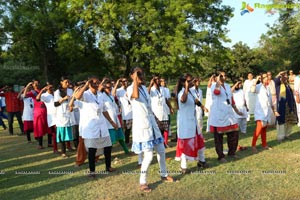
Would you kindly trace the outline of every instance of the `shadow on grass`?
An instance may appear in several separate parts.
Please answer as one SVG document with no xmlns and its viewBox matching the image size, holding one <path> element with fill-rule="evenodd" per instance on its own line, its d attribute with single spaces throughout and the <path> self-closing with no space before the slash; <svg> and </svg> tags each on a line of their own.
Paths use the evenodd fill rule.
<svg viewBox="0 0 300 200">
<path fill-rule="evenodd" d="M 87 177 L 77 176 L 76 177 L 68 175 L 63 175 L 65 176 L 69 176 L 70 178 L 63 180 L 59 180 L 55 182 L 49 183 L 46 182 L 50 180 L 48 179 L 50 178 L 48 174 L 43 174 L 39 175 L 35 175 L 39 177 L 35 178 L 35 179 L 38 183 L 32 188 L 27 188 L 26 185 L 28 180 L 29 182 L 30 178 L 31 177 L 25 178 L 22 176 L 20 176 L 20 180 L 14 180 L 16 181 L 20 181 L 24 182 L 24 184 L 22 188 L 14 188 L 13 191 L 5 190 L 8 192 L 3 192 L 1 196 L 1 199 L 34 199 L 38 198 L 47 199 L 48 195 L 62 191 L 70 187 L 75 187 L 81 184 L 84 184 L 91 181 L 91 179 Z M 57 177 L 54 174 L 53 177 Z M 42 183 L 46 183 L 47 184 L 42 184 Z M 63 197 L 60 198 L 64 199 Z"/>
</svg>

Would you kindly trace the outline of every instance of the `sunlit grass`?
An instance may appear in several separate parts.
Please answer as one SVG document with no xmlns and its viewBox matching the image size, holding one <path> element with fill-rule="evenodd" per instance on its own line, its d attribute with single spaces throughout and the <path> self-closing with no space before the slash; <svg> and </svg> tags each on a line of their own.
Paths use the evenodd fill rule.
<svg viewBox="0 0 300 200">
<path fill-rule="evenodd" d="M 10 136 L 7 131 L 0 131 L 0 199 L 109 199 L 219 199 L 299 199 L 300 193 L 298 188 L 300 163 L 300 143 L 299 128 L 295 126 L 291 136 L 292 140 L 281 143 L 276 142 L 276 129 L 269 129 L 267 135 L 268 144 L 274 149 L 267 151 L 262 151 L 260 139 L 257 144 L 259 154 L 252 154 L 250 146 L 255 123 L 250 121 L 246 135 L 240 135 L 240 144 L 249 148 L 244 151 L 238 152 L 239 158 L 235 159 L 228 158 L 228 163 L 222 164 L 218 162 L 214 147 L 213 135 L 203 132 L 206 142 L 206 158 L 211 168 L 201 171 L 196 168 L 196 162 L 189 162 L 188 166 L 194 173 L 187 175 L 179 174 L 180 163 L 174 160 L 176 148 L 176 142 L 170 142 L 171 148 L 166 149 L 166 156 L 172 160 L 167 160 L 167 167 L 171 175 L 180 180 L 178 183 L 162 183 L 158 172 L 159 168 L 155 155 L 149 169 L 148 182 L 153 191 L 149 194 L 145 194 L 138 190 L 139 170 L 137 163 L 137 156 L 126 156 L 119 145 L 113 147 L 112 166 L 118 169 L 116 173 L 103 173 L 105 168 L 103 155 L 96 166 L 96 170 L 99 174 L 94 180 L 87 177 L 88 164 L 74 168 L 76 152 L 69 152 L 70 157 L 66 159 L 52 153 L 52 148 L 47 148 L 43 150 L 37 150 L 37 141 L 33 144 L 27 144 L 25 136 Z M 172 131 L 173 135 L 170 139 L 174 138 L 176 132 L 175 117 L 172 116 Z M 224 148 L 227 148 L 225 136 L 224 138 Z M 37 172 L 40 174 L 25 174 L 32 172 Z M 47 142 L 45 137 L 44 144 Z"/>
</svg>

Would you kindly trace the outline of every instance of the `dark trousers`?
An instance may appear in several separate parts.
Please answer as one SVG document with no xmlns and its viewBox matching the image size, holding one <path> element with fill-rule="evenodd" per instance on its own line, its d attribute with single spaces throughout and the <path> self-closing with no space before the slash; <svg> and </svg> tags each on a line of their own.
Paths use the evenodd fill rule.
<svg viewBox="0 0 300 200">
<path fill-rule="evenodd" d="M 228 156 L 234 156 L 237 149 L 238 143 L 239 135 L 238 131 L 234 131 L 232 132 L 226 133 L 227 137 L 228 153 Z M 218 156 L 218 160 L 219 160 L 225 157 L 224 153 L 223 152 L 223 134 L 218 133 L 215 129 L 214 136 L 215 149 Z"/>
<path fill-rule="evenodd" d="M 130 135 L 131 129 L 125 129 L 125 142 L 127 145 L 130 141 Z"/>
<path fill-rule="evenodd" d="M 95 172 L 95 158 L 97 149 L 95 148 L 88 148 L 88 157 L 90 172 Z"/>
<path fill-rule="evenodd" d="M 79 125 L 74 125 L 73 127 L 72 125 L 73 140 L 75 148 L 77 149 L 79 142 Z"/>
<path fill-rule="evenodd" d="M 20 128 L 22 134 L 23 132 L 23 127 L 22 116 L 21 112 L 8 112 L 8 118 L 9 132 L 12 136 L 13 132 L 13 121 L 15 114 L 17 118 L 17 120 L 18 121 Z"/>
<path fill-rule="evenodd" d="M 31 134 L 30 136 L 31 131 L 26 131 L 27 141 L 30 142 L 31 140 Z"/>
<path fill-rule="evenodd" d="M 2 110 L 0 112 L 0 117 L 1 115 L 3 119 L 8 119 L 8 117 L 4 112 L 6 107 L 1 107 Z"/>
<path fill-rule="evenodd" d="M 43 136 L 39 137 L 37 139 L 40 147 L 44 146 L 43 145 Z"/>
<path fill-rule="evenodd" d="M 110 170 L 108 169 L 111 168 L 111 158 L 112 146 L 108 146 L 110 147 L 104 147 L 104 154 L 105 160 L 106 170 Z"/>
<path fill-rule="evenodd" d="M 6 129 L 6 126 L 2 118 L 2 116 L 0 116 L 0 125 L 4 128 L 2 129 Z"/>
<path fill-rule="evenodd" d="M 66 153 L 66 145 L 65 141 L 62 141 L 61 144 L 61 153 L 64 154 Z"/>
</svg>

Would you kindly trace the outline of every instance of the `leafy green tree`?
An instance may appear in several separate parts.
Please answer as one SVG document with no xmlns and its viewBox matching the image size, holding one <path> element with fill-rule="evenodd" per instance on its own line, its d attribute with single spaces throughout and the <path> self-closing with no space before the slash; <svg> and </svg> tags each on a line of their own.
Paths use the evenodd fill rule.
<svg viewBox="0 0 300 200">
<path fill-rule="evenodd" d="M 40 0 L 11 0 L 11 1 L 1 1 L 1 8 L 5 9 L 2 20 L 5 32 L 8 37 L 7 49 L 8 57 L 14 63 L 23 63 L 27 66 L 39 66 L 39 71 L 42 76 L 38 77 L 47 80 L 52 80 L 57 79 L 62 75 L 70 74 L 71 75 L 83 72 L 90 71 L 96 75 L 109 72 L 104 56 L 95 44 L 96 40 L 96 36 L 94 32 L 87 28 L 83 28 L 84 25 L 74 17 L 70 16 L 66 11 L 68 6 L 65 1 L 52 0 L 48 1 Z"/>
<path fill-rule="evenodd" d="M 68 2 L 70 15 L 79 17 L 86 27 L 94 27 L 96 33 L 99 37 L 99 48 L 104 51 L 105 57 L 113 60 L 113 66 L 124 66 L 124 74 L 128 74 L 130 69 L 134 66 L 138 65 L 144 68 L 146 72 L 159 73 L 163 75 L 180 73 L 184 71 L 202 71 L 201 61 L 206 55 L 204 49 L 212 46 L 221 47 L 221 40 L 226 40 L 226 31 L 222 26 L 227 23 L 232 14 L 232 10 L 227 6 L 222 6 L 220 0 L 211 0 L 207 1 L 199 0 L 179 0 L 165 1 L 157 0 L 145 1 L 137 0 L 133 1 L 123 0 L 114 1 L 110 0 L 106 1 L 101 1 L 69 0 Z"/>
</svg>

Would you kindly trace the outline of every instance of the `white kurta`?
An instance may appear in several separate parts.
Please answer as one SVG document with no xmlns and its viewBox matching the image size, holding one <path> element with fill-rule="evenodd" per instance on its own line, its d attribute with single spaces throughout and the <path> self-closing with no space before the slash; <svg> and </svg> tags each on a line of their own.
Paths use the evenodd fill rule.
<svg viewBox="0 0 300 200">
<path fill-rule="evenodd" d="M 56 126 L 59 127 L 68 127 L 72 125 L 72 121 L 73 113 L 70 112 L 68 104 L 69 103 L 69 99 L 68 101 L 65 101 L 60 105 L 56 107 Z M 58 90 L 57 89 L 54 93 L 54 102 L 58 102 L 62 97 L 60 95 L 60 91 Z M 67 94 L 70 98 L 73 94 L 73 90 L 72 90 L 68 88 L 67 90 Z"/>
<path fill-rule="evenodd" d="M 118 107 L 115 101 L 113 96 L 111 95 L 107 95 L 106 93 L 102 93 L 102 95 L 105 106 L 107 108 L 106 112 L 107 111 L 111 119 L 117 124 L 120 129 L 121 126 L 120 121 L 119 121 L 117 112 L 118 108 Z M 114 129 L 114 128 L 109 121 L 105 118 L 105 119 L 108 129 Z"/>
<path fill-rule="evenodd" d="M 151 109 L 151 100 L 146 87 L 143 84 L 139 89 L 139 98 L 135 99 L 131 98 L 133 91 L 133 82 L 127 89 L 127 94 L 128 96 L 131 100 L 132 109 L 133 113 L 132 136 L 133 142 L 145 142 L 153 140 L 162 137 L 159 129 Z"/>
<path fill-rule="evenodd" d="M 197 98 L 202 104 L 203 100 L 202 90 L 199 88 L 196 90 L 195 86 L 194 88 L 193 86 L 190 90 L 195 98 Z M 202 118 L 203 111 L 201 107 L 200 106 L 197 106 L 195 107 L 196 111 L 196 116 L 197 120 L 202 120 L 203 116 Z"/>
<path fill-rule="evenodd" d="M 122 116 L 122 120 L 131 120 L 132 118 L 132 107 L 130 101 L 131 100 L 127 97 L 126 90 L 122 87 L 120 88 L 118 88 L 116 92 L 116 95 L 121 104 Z"/>
<path fill-rule="evenodd" d="M 243 85 L 243 89 L 245 96 L 246 102 L 249 110 L 249 114 L 254 114 L 255 102 L 256 98 L 256 94 L 252 92 L 251 93 L 251 88 L 254 83 L 255 80 L 253 79 L 251 80 L 246 80 Z"/>
<path fill-rule="evenodd" d="M 243 115 L 238 115 L 238 114 L 234 112 L 236 118 L 247 118 L 247 108 L 245 106 L 245 97 L 244 93 L 242 89 L 238 89 L 240 90 L 235 90 L 233 93 L 233 98 L 235 102 L 235 104 L 237 108 Z"/>
<path fill-rule="evenodd" d="M 257 93 L 256 97 L 256 101 L 254 115 L 255 121 L 259 120 L 269 122 L 271 122 L 271 118 L 272 110 L 271 106 L 272 104 L 272 100 L 271 93 L 269 88 L 262 85 L 263 84 L 258 84 L 256 87 L 256 93 Z"/>
<path fill-rule="evenodd" d="M 54 97 L 53 95 L 48 93 L 48 92 L 42 94 L 40 100 L 44 102 L 46 106 L 47 110 L 47 117 L 48 127 L 50 127 L 56 125 L 56 120 L 55 122 L 56 116 L 56 107 L 54 105 Z"/>
<path fill-rule="evenodd" d="M 152 86 L 150 91 L 151 105 L 152 110 L 154 114 L 158 119 L 160 121 L 167 121 L 168 119 L 168 106 L 166 102 L 166 98 L 165 91 L 164 89 L 160 87 L 160 90 L 157 89 L 153 86 Z"/>
<path fill-rule="evenodd" d="M 221 85 L 220 90 L 220 94 L 215 96 L 214 92 L 216 85 L 216 84 L 211 85 L 212 101 L 211 110 L 209 116 L 209 125 L 216 127 L 226 127 L 232 125 L 237 124 L 237 120 L 234 114 L 234 112 L 231 105 L 227 103 L 227 98 L 231 104 L 231 99 L 232 95 L 230 86 L 226 83 L 224 83 L 224 89 Z"/>
<path fill-rule="evenodd" d="M 179 106 L 177 122 L 177 134 L 180 139 L 194 138 L 196 134 L 196 127 L 197 129 L 198 134 L 200 134 L 200 130 L 197 124 L 196 116 L 195 103 L 194 97 L 193 97 L 191 93 L 188 93 L 187 101 L 183 104 L 180 100 L 184 92 L 184 87 L 178 94 L 178 106 Z"/>
<path fill-rule="evenodd" d="M 33 121 L 33 111 L 34 103 L 31 97 L 25 97 L 25 99 L 23 94 L 22 96 L 24 104 L 23 112 L 22 116 L 22 120 L 25 121 Z"/>
<path fill-rule="evenodd" d="M 212 100 L 212 96 L 211 87 L 207 87 L 206 94 L 205 106 L 208 110 L 209 111 L 205 113 L 205 116 L 209 116 L 209 113 L 211 109 Z M 211 84 L 213 85 L 217 83 L 215 83 L 215 82 Z"/>
<path fill-rule="evenodd" d="M 90 90 L 86 90 L 83 95 L 82 100 L 78 100 L 74 102 L 74 105 L 79 107 L 80 111 L 80 116 L 79 131 L 83 139 L 93 139 L 100 138 L 109 137 L 109 134 L 105 119 L 103 115 L 103 112 L 107 110 L 104 104 L 103 98 L 102 98 L 101 94 L 97 93 L 95 96 Z"/>
<path fill-rule="evenodd" d="M 171 96 L 169 88 L 161 86 L 160 88 L 164 90 L 164 94 L 166 99 L 168 100 L 172 97 Z M 169 116 L 170 114 L 170 110 L 168 106 L 166 106 L 165 111 Z"/>
</svg>

